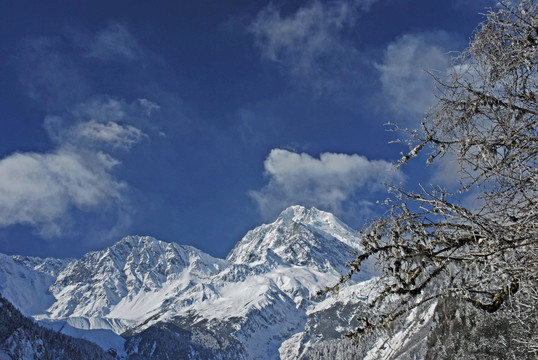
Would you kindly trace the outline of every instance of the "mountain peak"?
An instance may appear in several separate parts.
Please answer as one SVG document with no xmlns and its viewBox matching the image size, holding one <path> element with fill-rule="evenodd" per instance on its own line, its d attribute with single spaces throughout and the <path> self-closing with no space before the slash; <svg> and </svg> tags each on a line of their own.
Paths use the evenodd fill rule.
<svg viewBox="0 0 538 360">
<path fill-rule="evenodd" d="M 119 248 L 125 246 L 132 248 L 139 248 L 137 249 L 146 248 L 154 248 L 152 249 L 158 248 L 165 247 L 168 243 L 158 240 L 153 237 L 149 236 L 130 235 L 123 238 L 110 247 L 110 249 Z"/>
<path fill-rule="evenodd" d="M 288 222 L 292 221 L 298 223 L 306 225 L 312 225 L 318 227 L 322 226 L 323 224 L 327 225 L 334 224 L 338 223 L 340 226 L 347 227 L 347 226 L 339 220 L 331 213 L 320 210 L 314 207 L 309 208 L 299 205 L 293 205 L 282 211 L 276 221 L 281 221 Z"/>
<path fill-rule="evenodd" d="M 293 219 L 299 219 L 303 217 L 308 213 L 311 211 L 317 210 L 316 208 L 312 207 L 311 209 L 307 209 L 307 208 L 301 205 L 294 205 L 289 207 L 280 213 L 279 218 L 288 219 L 292 220 Z"/>
<path fill-rule="evenodd" d="M 303 206 L 296 205 L 290 207 L 283 211 L 273 223 L 262 225 L 253 230 L 249 231 L 241 241 L 237 243 L 226 259 L 233 263 L 252 264 L 266 261 L 275 256 L 279 257 L 286 263 L 298 265 L 308 263 L 324 269 L 329 262 L 333 267 L 339 267 L 339 264 L 344 264 L 350 259 L 341 257 L 360 249 L 358 236 L 356 232 L 344 224 L 333 215 L 315 208 L 308 209 Z"/>
</svg>

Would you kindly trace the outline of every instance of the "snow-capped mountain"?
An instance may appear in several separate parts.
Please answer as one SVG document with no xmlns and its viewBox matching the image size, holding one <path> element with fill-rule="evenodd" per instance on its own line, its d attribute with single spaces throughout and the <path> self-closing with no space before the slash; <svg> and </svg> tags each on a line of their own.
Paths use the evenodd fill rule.
<svg viewBox="0 0 538 360">
<path fill-rule="evenodd" d="M 270 263 L 275 261 L 298 266 L 307 266 L 321 270 L 334 270 L 345 271 L 344 265 L 349 258 L 351 253 L 360 249 L 358 234 L 339 220 L 334 215 L 313 208 L 309 210 L 301 206 L 292 206 L 281 213 L 274 223 L 260 226 L 248 232 L 244 238 L 234 247 L 227 257 L 228 261 L 234 264 L 247 264 Z"/>
<path fill-rule="evenodd" d="M 88 321 L 88 325 L 78 325 L 90 328 L 108 328 L 118 333 L 125 331 L 129 326 L 142 322 L 174 300 L 178 293 L 184 292 L 197 284 L 203 283 L 226 265 L 225 261 L 214 258 L 192 247 L 162 242 L 150 237 L 131 236 L 123 239 L 114 245 L 104 250 L 86 254 L 80 260 L 70 263 L 59 275 L 49 290 L 57 300 L 46 312 L 48 319 L 64 319 Z"/>
<path fill-rule="evenodd" d="M 330 213 L 296 206 L 283 211 L 274 223 L 262 225 L 247 233 L 232 250 L 225 260 L 215 258 L 192 247 L 163 242 L 147 236 L 128 236 L 107 249 L 89 253 L 77 260 L 42 259 L 0 255 L 0 293 L 17 307 L 44 325 L 67 334 L 92 340 L 105 349 L 113 348 L 118 357 L 166 358 L 173 350 L 174 358 L 270 359 L 292 359 L 304 357 L 315 344 L 340 337 L 355 326 L 353 315 L 364 304 L 362 299 L 371 286 L 372 270 L 368 267 L 350 284 L 345 297 L 338 295 L 321 300 L 316 297 L 317 291 L 335 283 L 346 271 L 345 265 L 360 248 L 359 235 Z M 330 332 L 320 331 L 329 324 L 334 329 Z"/>
</svg>

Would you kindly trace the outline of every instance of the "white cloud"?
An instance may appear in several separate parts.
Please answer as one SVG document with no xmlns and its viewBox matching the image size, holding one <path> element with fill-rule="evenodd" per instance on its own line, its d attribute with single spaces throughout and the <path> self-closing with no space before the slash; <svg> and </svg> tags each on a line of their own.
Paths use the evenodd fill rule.
<svg viewBox="0 0 538 360">
<path fill-rule="evenodd" d="M 110 25 L 105 29 L 99 31 L 88 45 L 88 56 L 91 57 L 103 60 L 109 60 L 120 57 L 130 60 L 136 59 L 140 56 L 141 52 L 138 42 L 131 34 L 125 26 L 121 24 L 115 23 Z"/>
<path fill-rule="evenodd" d="M 131 103 L 105 96 L 100 96 L 79 104 L 65 116 L 49 116 L 45 118 L 44 126 L 51 139 L 58 144 L 65 144 L 69 143 L 79 147 L 105 147 L 124 150 L 128 150 L 135 144 L 147 136 L 139 127 L 150 127 L 149 120 L 152 112 L 159 109 L 158 105 L 146 99 L 139 99 Z"/>
<path fill-rule="evenodd" d="M 353 25 L 359 11 L 367 9 L 375 0 L 360 1 L 348 1 L 340 0 L 327 3 L 319 1 L 314 1 L 299 9 L 293 14 L 289 16 L 282 16 L 280 12 L 274 5 L 270 5 L 260 12 L 255 20 L 250 26 L 250 31 L 254 34 L 256 45 L 261 51 L 263 57 L 277 63 L 295 79 L 306 83 L 318 91 L 338 87 L 344 79 L 352 77 L 352 68 L 349 64 L 357 61 L 357 53 L 355 49 L 344 42 L 341 35 L 342 30 Z"/>
<path fill-rule="evenodd" d="M 368 160 L 365 156 L 330 153 L 322 153 L 319 158 L 315 158 L 305 153 L 298 153 L 281 149 L 273 149 L 265 160 L 264 165 L 266 175 L 269 179 L 269 183 L 259 191 L 252 191 L 250 194 L 257 204 L 262 215 L 269 219 L 288 206 L 298 204 L 308 206 L 314 206 L 340 214 L 346 209 L 356 208 L 356 204 L 349 204 L 356 198 L 359 191 L 364 190 L 370 192 L 383 189 L 383 183 L 391 183 L 403 181 L 403 174 L 394 168 L 391 163 L 381 160 Z"/>
<path fill-rule="evenodd" d="M 122 195 L 122 190 L 126 186 L 114 178 L 108 171 L 109 167 L 104 164 L 67 149 L 59 149 L 54 152 L 46 154 L 30 153 L 16 153 L 0 160 L 0 227 L 18 224 L 34 226 L 43 237 L 53 237 L 61 235 L 62 228 L 65 224 L 68 212 L 73 208 L 81 210 L 91 210 L 106 203 L 118 201 Z"/>
<path fill-rule="evenodd" d="M 122 162 L 116 157 L 128 150 L 146 136 L 144 132 L 129 122 L 141 122 L 143 117 L 147 117 L 159 106 L 147 100 L 130 103 L 102 96 L 77 105 L 63 116 L 47 116 L 43 125 L 56 146 L 53 151 L 46 153 L 14 153 L 0 160 L 0 227 L 4 227 L 19 224 L 31 226 L 43 237 L 50 238 L 62 236 L 66 230 L 70 230 L 73 210 L 95 214 L 101 211 L 114 211 L 117 220 L 116 224 L 109 224 L 107 231 L 99 230 L 99 224 L 94 224 L 94 231 L 104 236 L 113 235 L 130 221 L 130 209 L 126 197 L 128 185 L 115 177 L 113 169 Z"/>
<path fill-rule="evenodd" d="M 440 31 L 436 32 L 417 34 L 406 34 L 389 44 L 386 49 L 382 63 L 377 65 L 382 85 L 382 89 L 389 107 L 398 114 L 421 121 L 424 114 L 434 103 L 433 88 L 433 78 L 425 71 L 432 71 L 442 74 L 450 67 L 450 56 L 449 51 L 456 49 L 456 41 L 446 32 Z"/>
</svg>

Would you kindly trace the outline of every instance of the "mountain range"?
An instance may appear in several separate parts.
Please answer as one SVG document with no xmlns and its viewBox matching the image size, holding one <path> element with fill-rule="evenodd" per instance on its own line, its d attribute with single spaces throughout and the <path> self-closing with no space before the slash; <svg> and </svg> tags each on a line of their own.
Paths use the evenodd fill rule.
<svg viewBox="0 0 538 360">
<path fill-rule="evenodd" d="M 346 264 L 361 248 L 359 234 L 331 214 L 311 207 L 294 206 L 284 210 L 273 223 L 262 225 L 250 231 L 238 242 L 225 259 L 215 258 L 193 247 L 164 242 L 149 236 L 128 236 L 106 249 L 87 253 L 79 259 L 58 259 L 0 255 L 0 294 L 36 326 L 93 342 L 117 359 L 276 359 L 383 358 L 417 356 L 424 352 L 424 343 L 435 306 L 409 315 L 401 328 L 390 337 L 371 338 L 366 345 L 358 347 L 342 337 L 357 326 L 357 316 L 364 311 L 370 311 L 365 301 L 368 293 L 375 290 L 375 267 L 370 263 L 339 292 L 319 298 L 317 292 L 336 283 L 341 276 L 347 273 Z M 0 358 L 18 358 L 11 350 L 14 336 L 0 333 Z"/>
</svg>

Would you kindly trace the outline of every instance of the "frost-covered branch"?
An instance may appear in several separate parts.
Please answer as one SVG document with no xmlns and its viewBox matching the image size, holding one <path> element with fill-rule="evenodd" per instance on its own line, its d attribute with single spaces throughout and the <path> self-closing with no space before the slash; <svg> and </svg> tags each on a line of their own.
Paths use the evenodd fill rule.
<svg viewBox="0 0 538 360">
<path fill-rule="evenodd" d="M 454 297 L 492 314 L 502 309 L 513 312 L 514 321 L 538 316 L 538 53 L 538 0 L 522 0 L 516 5 L 500 2 L 501 10 L 487 14 L 487 19 L 477 30 L 468 48 L 453 60 L 451 69 L 446 78 L 435 78 L 437 104 L 429 111 L 420 130 L 402 129 L 393 124 L 393 130 L 407 133 L 410 151 L 402 156 L 400 167 L 421 153 L 429 151 L 428 165 L 449 154 L 459 162 L 460 175 L 458 191 L 450 193 L 436 186 L 422 187 L 419 193 L 400 188 L 391 188 L 393 195 L 387 202 L 391 210 L 389 216 L 375 221 L 362 231 L 363 252 L 348 264 L 351 271 L 339 281 L 344 283 L 361 270 L 361 265 L 370 258 L 376 259 L 380 273 L 381 290 L 367 300 L 373 309 L 362 320 L 362 326 L 350 335 L 356 337 L 368 330 L 383 328 L 416 307 L 441 298 Z M 470 209 L 460 203 L 461 196 L 474 195 L 481 205 Z M 536 354 L 538 348 L 536 335 L 528 335 L 527 347 Z"/>
</svg>

